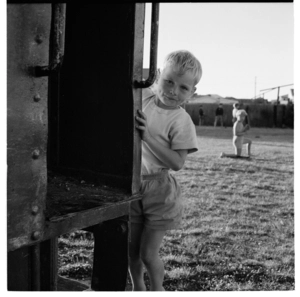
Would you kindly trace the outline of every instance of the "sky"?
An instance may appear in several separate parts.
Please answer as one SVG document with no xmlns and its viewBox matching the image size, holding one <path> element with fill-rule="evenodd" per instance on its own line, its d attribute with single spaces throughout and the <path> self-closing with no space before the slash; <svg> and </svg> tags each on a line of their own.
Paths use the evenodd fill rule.
<svg viewBox="0 0 300 297">
<path fill-rule="evenodd" d="M 184 49 L 191 51 L 200 61 L 203 71 L 203 76 L 197 87 L 197 93 L 201 95 L 212 94 L 217 94 L 223 97 L 232 97 L 240 99 L 250 99 L 258 96 L 265 92 L 264 98 L 270 100 L 277 99 L 278 88 L 271 91 L 260 91 L 266 89 L 293 84 L 294 78 L 294 3 L 199 3 L 160 3 L 159 18 L 158 50 L 157 67 L 161 67 L 165 56 L 170 52 L 175 50 Z M 149 68 L 150 29 L 151 15 L 151 4 L 147 2 L 146 7 L 144 57 L 144 68 Z M 280 88 L 279 96 L 291 93 L 292 85 Z"/>
</svg>

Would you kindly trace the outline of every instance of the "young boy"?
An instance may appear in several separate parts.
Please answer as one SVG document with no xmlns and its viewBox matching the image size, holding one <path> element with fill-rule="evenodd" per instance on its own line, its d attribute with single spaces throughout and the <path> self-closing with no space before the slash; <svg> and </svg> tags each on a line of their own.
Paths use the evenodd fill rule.
<svg viewBox="0 0 300 297">
<path fill-rule="evenodd" d="M 238 110 L 236 113 L 237 121 L 234 123 L 233 128 L 233 145 L 235 149 L 235 153 L 234 155 L 230 154 L 221 153 L 220 157 L 240 158 L 244 158 L 241 156 L 242 152 L 242 146 L 247 143 L 247 157 L 248 159 L 251 155 L 251 145 L 252 141 L 249 139 L 244 137 L 245 133 L 249 130 L 249 126 L 248 124 L 244 126 L 243 123 L 247 114 L 245 110 Z"/>
<path fill-rule="evenodd" d="M 143 276 L 143 265 L 146 269 L 150 280 L 150 291 L 163 291 L 164 265 L 159 256 L 159 249 L 166 231 L 178 228 L 182 219 L 183 205 L 180 187 L 174 176 L 170 174 L 169 169 L 177 171 L 183 167 L 187 154 L 197 151 L 198 147 L 195 127 L 189 115 L 180 105 L 191 98 L 202 75 L 201 63 L 189 51 L 177 51 L 171 53 L 166 57 L 163 68 L 156 78 L 154 92 L 143 98 L 143 111 L 139 111 L 136 119 L 137 123 L 136 127 L 140 132 L 142 140 L 142 180 L 141 191 L 143 195 L 142 200 L 133 202 L 131 206 L 131 240 L 129 248 L 129 269 L 134 291 L 146 291 Z"/>
</svg>

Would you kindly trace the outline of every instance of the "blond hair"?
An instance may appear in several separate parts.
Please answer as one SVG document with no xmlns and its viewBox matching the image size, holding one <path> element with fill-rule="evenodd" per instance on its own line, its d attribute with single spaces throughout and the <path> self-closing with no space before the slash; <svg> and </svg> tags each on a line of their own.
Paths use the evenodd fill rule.
<svg viewBox="0 0 300 297">
<path fill-rule="evenodd" d="M 180 50 L 169 53 L 166 57 L 164 63 L 164 68 L 170 65 L 174 67 L 179 74 L 183 74 L 189 71 L 190 72 L 192 73 L 195 79 L 195 86 L 200 81 L 202 74 L 202 67 L 200 63 L 196 57 L 190 52 L 186 50 Z"/>
</svg>

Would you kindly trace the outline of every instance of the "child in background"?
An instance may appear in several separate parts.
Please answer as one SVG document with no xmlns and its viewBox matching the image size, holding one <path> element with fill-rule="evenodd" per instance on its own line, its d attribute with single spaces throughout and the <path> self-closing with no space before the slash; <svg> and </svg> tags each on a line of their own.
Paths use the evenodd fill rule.
<svg viewBox="0 0 300 297">
<path fill-rule="evenodd" d="M 237 119 L 236 116 L 236 112 L 240 109 L 241 105 L 240 107 L 239 103 L 234 103 L 233 105 L 232 116 L 232 120 L 233 124 L 235 123 Z M 247 115 L 245 117 L 244 124 L 246 125 L 248 124 L 250 129 L 250 123 L 249 114 L 248 110 L 249 108 L 250 107 L 246 106 L 246 111 Z"/>
<path fill-rule="evenodd" d="M 136 128 L 140 131 L 142 142 L 142 180 L 141 187 L 142 199 L 131 204 L 131 241 L 129 247 L 129 269 L 134 291 L 145 291 L 146 287 L 144 282 L 143 269 L 145 265 L 150 281 L 150 291 L 163 291 L 164 265 L 159 256 L 159 249 L 166 231 L 178 228 L 182 219 L 183 205 L 180 187 L 174 176 L 170 173 L 170 169 L 176 171 L 181 170 L 188 154 L 198 151 L 198 145 L 195 127 L 189 115 L 180 105 L 190 99 L 196 90 L 196 86 L 202 75 L 201 63 L 188 51 L 177 51 L 171 53 L 166 57 L 162 71 L 157 75 L 154 94 L 150 92 L 143 100 L 143 111 L 138 111 Z"/>
<path fill-rule="evenodd" d="M 235 123 L 237 119 L 236 114 L 236 113 L 239 109 L 239 103 L 234 103 L 233 105 L 232 116 L 232 120 L 233 124 Z"/>
<path fill-rule="evenodd" d="M 222 103 L 220 103 L 215 112 L 215 116 L 214 127 L 216 127 L 219 120 L 220 120 L 220 123 L 223 128 L 223 116 L 224 110 L 223 112 L 223 107 Z"/>
<path fill-rule="evenodd" d="M 199 126 L 203 126 L 204 122 L 204 112 L 201 104 L 199 107 Z"/>
<path fill-rule="evenodd" d="M 248 124 L 244 126 L 243 123 L 247 114 L 245 110 L 238 110 L 236 113 L 237 121 L 234 123 L 233 128 L 233 145 L 235 149 L 235 154 L 226 154 L 222 152 L 220 156 L 221 158 L 225 157 L 236 158 L 246 158 L 241 156 L 242 152 L 242 148 L 245 143 L 247 146 L 247 157 L 248 159 L 251 155 L 251 147 L 252 141 L 249 139 L 244 137 L 245 133 L 249 130 L 249 126 Z"/>
</svg>

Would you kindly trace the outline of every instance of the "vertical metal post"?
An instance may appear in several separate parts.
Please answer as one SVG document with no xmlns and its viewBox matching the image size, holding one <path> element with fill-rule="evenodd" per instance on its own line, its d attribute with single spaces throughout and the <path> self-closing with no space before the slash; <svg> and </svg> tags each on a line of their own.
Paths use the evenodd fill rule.
<svg viewBox="0 0 300 297">
<path fill-rule="evenodd" d="M 273 127 L 276 127 L 277 125 L 277 104 L 274 104 L 273 107 Z"/>
<path fill-rule="evenodd" d="M 125 291 L 127 279 L 128 263 L 128 245 L 129 235 L 128 216 L 123 217 L 103 222 L 93 228 L 93 232 L 95 241 L 94 244 L 94 252 L 93 271 L 91 285 L 92 290 L 97 291 Z"/>
<path fill-rule="evenodd" d="M 284 128 L 286 127 L 286 105 L 282 105 L 282 123 L 281 127 Z"/>
<path fill-rule="evenodd" d="M 58 281 L 58 269 L 57 265 L 58 261 L 58 237 L 54 237 L 49 240 L 44 241 L 40 243 L 40 273 L 41 277 L 40 282 L 41 282 L 40 287 L 40 291 L 57 291 Z"/>
<path fill-rule="evenodd" d="M 155 80 L 157 63 L 157 57 L 158 39 L 159 17 L 159 3 L 153 3 L 152 6 L 151 26 L 151 30 L 150 51 L 150 58 L 149 77 L 144 81 L 134 81 L 133 84 L 135 88 L 147 88 L 153 84 Z"/>
<path fill-rule="evenodd" d="M 277 105 L 279 105 L 279 99 L 280 87 L 278 87 L 277 98 Z"/>
</svg>

